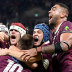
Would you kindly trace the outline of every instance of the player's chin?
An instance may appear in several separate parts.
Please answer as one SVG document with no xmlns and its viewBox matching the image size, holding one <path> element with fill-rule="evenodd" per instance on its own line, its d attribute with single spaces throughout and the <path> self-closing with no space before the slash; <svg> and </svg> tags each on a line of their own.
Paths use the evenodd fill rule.
<svg viewBox="0 0 72 72">
<path fill-rule="evenodd" d="M 36 47 L 40 45 L 38 42 L 34 42 L 34 46 L 36 46 Z"/>
<path fill-rule="evenodd" d="M 11 41 L 11 43 L 10 41 L 11 45 L 15 45 L 16 43 L 16 41 Z"/>
</svg>

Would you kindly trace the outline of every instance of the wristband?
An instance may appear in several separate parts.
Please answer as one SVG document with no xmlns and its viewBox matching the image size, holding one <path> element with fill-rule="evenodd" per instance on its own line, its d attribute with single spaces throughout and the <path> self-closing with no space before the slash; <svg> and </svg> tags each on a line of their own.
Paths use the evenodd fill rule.
<svg viewBox="0 0 72 72">
<path fill-rule="evenodd" d="M 54 44 L 55 48 L 55 53 L 59 53 L 63 52 L 61 45 L 61 42 L 58 42 Z"/>
<path fill-rule="evenodd" d="M 70 47 L 68 43 L 66 42 L 62 42 L 65 43 L 68 47 L 69 50 L 70 48 Z"/>
</svg>

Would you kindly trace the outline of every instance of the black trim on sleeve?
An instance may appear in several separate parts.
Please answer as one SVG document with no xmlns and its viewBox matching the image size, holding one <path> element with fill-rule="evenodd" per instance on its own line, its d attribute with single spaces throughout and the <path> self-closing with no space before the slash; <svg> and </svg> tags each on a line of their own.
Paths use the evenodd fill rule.
<svg viewBox="0 0 72 72">
<path fill-rule="evenodd" d="M 58 53 L 63 52 L 62 48 L 60 44 L 62 43 L 60 42 L 58 42 L 54 44 L 55 48 L 55 53 Z"/>
<path fill-rule="evenodd" d="M 70 48 L 70 47 L 68 43 L 66 42 L 62 42 L 65 43 L 68 47 L 69 50 Z"/>
<path fill-rule="evenodd" d="M 71 31 L 63 31 L 65 32 L 61 32 L 64 33 L 72 33 Z"/>
</svg>

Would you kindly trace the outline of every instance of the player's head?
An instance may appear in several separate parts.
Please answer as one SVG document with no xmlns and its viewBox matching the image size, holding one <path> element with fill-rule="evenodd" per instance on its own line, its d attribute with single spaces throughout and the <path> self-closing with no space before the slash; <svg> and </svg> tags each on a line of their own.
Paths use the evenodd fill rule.
<svg viewBox="0 0 72 72">
<path fill-rule="evenodd" d="M 56 24 L 60 22 L 60 21 L 64 21 L 68 19 L 67 18 L 69 13 L 68 8 L 65 4 L 61 3 L 56 3 L 51 9 L 49 12 L 49 24 L 51 25 L 52 24 Z"/>
<path fill-rule="evenodd" d="M 15 45 L 24 34 L 26 34 L 26 28 L 22 25 L 24 24 L 18 23 L 12 23 L 9 30 L 10 30 L 10 44 Z"/>
<path fill-rule="evenodd" d="M 34 43 L 33 36 L 29 34 L 25 34 L 25 36 L 24 34 L 22 38 L 20 38 L 19 43 L 19 48 L 22 50 L 27 50 L 33 47 L 33 41 Z"/>
<path fill-rule="evenodd" d="M 9 32 L 8 28 L 4 25 L 0 25 L 0 32 L 5 32 L 7 35 Z"/>
<path fill-rule="evenodd" d="M 8 42 L 9 42 L 8 36 L 9 32 L 8 28 L 4 25 L 0 25 L 0 32 L 4 32 L 6 34 L 6 38 L 4 38 L 4 42 L 0 42 L 0 48 L 8 48 L 9 46 Z"/>
<path fill-rule="evenodd" d="M 48 41 L 50 32 L 49 33 L 49 28 L 46 24 L 42 23 L 41 24 L 37 24 L 34 28 L 33 35 L 34 41 L 34 45 L 37 46 L 38 46 L 47 41 Z"/>
</svg>

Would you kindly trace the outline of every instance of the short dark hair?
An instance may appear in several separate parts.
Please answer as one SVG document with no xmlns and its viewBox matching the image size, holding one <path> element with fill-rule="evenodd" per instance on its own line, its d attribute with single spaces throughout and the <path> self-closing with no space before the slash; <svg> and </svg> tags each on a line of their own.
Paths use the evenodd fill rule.
<svg viewBox="0 0 72 72">
<path fill-rule="evenodd" d="M 25 34 L 21 39 L 20 37 L 19 44 L 19 48 L 22 50 L 27 50 L 31 48 L 32 48 L 34 43 L 32 42 L 34 42 L 33 37 L 33 36 L 29 34 Z"/>
<path fill-rule="evenodd" d="M 65 8 L 69 10 L 69 8 L 66 4 L 60 3 L 56 3 L 55 6 L 56 4 L 60 5 L 60 6 Z"/>
<path fill-rule="evenodd" d="M 69 11 L 69 7 L 65 4 L 61 3 L 57 3 L 54 5 L 58 5 L 64 8 L 67 15 L 68 17 Z"/>
</svg>

